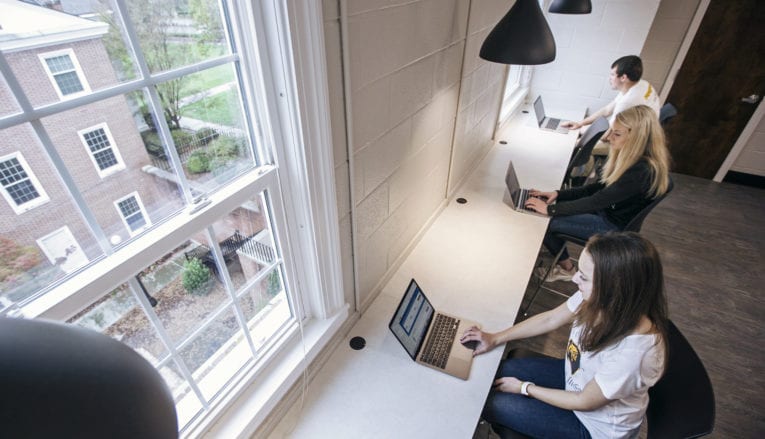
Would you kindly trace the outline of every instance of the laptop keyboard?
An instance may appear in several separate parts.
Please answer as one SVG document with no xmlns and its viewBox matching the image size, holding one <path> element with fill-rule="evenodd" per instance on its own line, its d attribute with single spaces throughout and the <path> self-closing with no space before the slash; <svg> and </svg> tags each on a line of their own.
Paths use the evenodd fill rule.
<svg viewBox="0 0 765 439">
<path fill-rule="evenodd" d="M 554 118 L 549 118 L 545 125 L 545 128 L 550 129 L 557 129 L 558 126 L 560 122 L 560 119 Z"/>
<path fill-rule="evenodd" d="M 429 337 L 427 341 L 420 359 L 423 362 L 439 368 L 444 369 L 450 354 L 455 336 L 459 325 L 458 319 L 441 314 L 437 314 Z"/>
</svg>

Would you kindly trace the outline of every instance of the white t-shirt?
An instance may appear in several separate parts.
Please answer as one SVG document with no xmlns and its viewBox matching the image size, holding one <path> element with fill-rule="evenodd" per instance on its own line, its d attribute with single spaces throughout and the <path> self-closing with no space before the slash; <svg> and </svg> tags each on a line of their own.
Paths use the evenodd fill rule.
<svg viewBox="0 0 765 439">
<path fill-rule="evenodd" d="M 619 92 L 613 101 L 615 105 L 608 123 L 612 125 L 617 114 L 626 109 L 639 105 L 646 105 L 652 108 L 655 112 L 657 117 L 659 116 L 660 106 L 660 99 L 656 91 L 651 84 L 645 80 L 641 79 L 625 93 Z"/>
<path fill-rule="evenodd" d="M 663 343 L 656 343 L 657 336 L 652 334 L 629 335 L 615 345 L 596 353 L 582 352 L 579 346 L 582 326 L 573 325 L 566 352 L 565 370 L 566 390 L 579 392 L 594 378 L 605 397 L 612 401 L 600 408 L 592 411 L 575 411 L 576 415 L 594 438 L 628 438 L 641 423 L 648 403 L 648 388 L 655 384 L 661 376 L 664 362 Z M 583 302 L 582 292 L 577 292 L 567 300 L 568 310 L 575 312 Z"/>
</svg>

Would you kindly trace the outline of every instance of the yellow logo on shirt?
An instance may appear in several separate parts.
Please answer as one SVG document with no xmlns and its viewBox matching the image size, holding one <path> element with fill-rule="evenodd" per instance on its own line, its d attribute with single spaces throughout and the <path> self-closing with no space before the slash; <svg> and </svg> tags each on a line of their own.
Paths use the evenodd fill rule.
<svg viewBox="0 0 765 439">
<path fill-rule="evenodd" d="M 644 96 L 644 99 L 648 99 L 651 95 L 653 90 L 652 91 L 652 86 L 649 84 L 646 92 Z"/>
<path fill-rule="evenodd" d="M 580 365 L 580 351 L 577 345 L 572 341 L 574 340 L 569 340 L 566 352 L 566 358 L 570 365 L 571 373 L 573 375 L 579 369 Z"/>
</svg>

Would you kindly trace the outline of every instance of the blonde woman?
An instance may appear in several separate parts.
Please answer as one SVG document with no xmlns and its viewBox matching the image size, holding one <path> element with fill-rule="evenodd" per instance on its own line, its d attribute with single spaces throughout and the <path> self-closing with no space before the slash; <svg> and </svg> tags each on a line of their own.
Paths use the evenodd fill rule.
<svg viewBox="0 0 765 439">
<path fill-rule="evenodd" d="M 562 233 L 586 239 L 597 233 L 622 230 L 634 217 L 656 197 L 665 194 L 669 187 L 669 169 L 670 157 L 666 146 L 665 137 L 653 110 L 649 106 L 639 105 L 627 109 L 617 115 L 610 129 L 604 137 L 611 146 L 608 158 L 599 181 L 589 185 L 559 191 L 545 192 L 533 189 L 526 206 L 538 212 L 552 216 L 543 244 L 553 255 L 563 249 L 559 262 L 547 277 L 547 281 L 571 280 L 575 272 L 574 265 L 565 248 L 565 241 L 555 237 L 553 233 Z"/>
</svg>

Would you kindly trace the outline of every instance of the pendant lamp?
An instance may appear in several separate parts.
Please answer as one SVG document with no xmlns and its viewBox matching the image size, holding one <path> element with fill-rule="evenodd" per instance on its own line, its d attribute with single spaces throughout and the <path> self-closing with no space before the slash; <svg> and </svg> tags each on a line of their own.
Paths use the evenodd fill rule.
<svg viewBox="0 0 765 439">
<path fill-rule="evenodd" d="M 569 14 L 588 14 L 592 12 L 592 7 L 591 0 L 554 0 L 548 10 L 550 13 Z"/>
<path fill-rule="evenodd" d="M 479 56 L 485 60 L 503 64 L 526 65 L 535 65 L 548 63 L 554 61 L 556 54 L 556 50 L 554 38 L 549 26 L 544 17 L 537 0 L 517 0 L 508 12 L 493 29 L 481 46 Z"/>
</svg>

